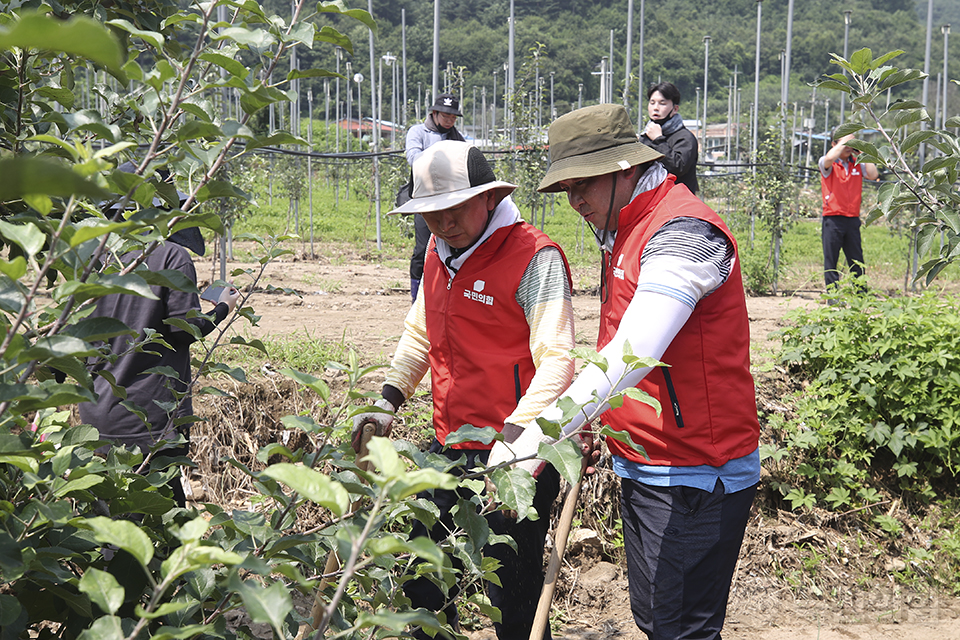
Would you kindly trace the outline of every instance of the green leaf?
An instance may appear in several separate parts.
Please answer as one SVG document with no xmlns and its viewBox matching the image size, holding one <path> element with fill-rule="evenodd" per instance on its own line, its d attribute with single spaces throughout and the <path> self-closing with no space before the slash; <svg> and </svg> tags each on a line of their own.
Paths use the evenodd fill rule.
<svg viewBox="0 0 960 640">
<path fill-rule="evenodd" d="M 0 577 L 7 582 L 13 582 L 22 576 L 27 568 L 23 560 L 22 552 L 18 543 L 5 531 L 0 531 Z M 2 619 L 9 615 L 11 603 L 4 596 L 0 596 L 0 626 L 6 628 L 6 624 L 2 624 Z"/>
<path fill-rule="evenodd" d="M 906 153 L 919 145 L 920 143 L 938 135 L 936 131 L 930 130 L 918 131 L 912 133 L 906 137 L 900 146 L 901 152 Z"/>
<path fill-rule="evenodd" d="M 849 141 L 846 145 L 861 152 L 862 152 L 861 161 L 868 160 L 879 160 L 880 157 L 879 152 L 874 145 L 866 141 L 854 139 Z"/>
<path fill-rule="evenodd" d="M 146 569 L 153 557 L 154 549 L 148 536 L 135 523 L 124 520 L 113 520 L 107 517 L 97 516 L 98 517 L 74 519 L 73 524 L 78 528 L 92 530 L 96 539 L 100 543 L 114 545 L 130 553 Z"/>
<path fill-rule="evenodd" d="M 305 145 L 308 143 L 304 139 L 287 132 L 280 131 L 265 137 L 258 137 L 253 140 L 247 142 L 245 147 L 247 151 L 251 151 L 255 149 L 269 146 L 292 145 Z"/>
<path fill-rule="evenodd" d="M 401 500 L 425 491 L 436 489 L 455 490 L 458 485 L 457 479 L 452 475 L 433 469 L 420 469 L 412 471 L 392 480 L 390 487 L 389 495 L 396 500 Z"/>
<path fill-rule="evenodd" d="M 234 77 L 245 78 L 250 74 L 250 70 L 241 62 L 233 58 L 214 51 L 206 51 L 198 57 L 204 61 L 209 62 L 224 69 Z"/>
<path fill-rule="evenodd" d="M 80 223 L 74 233 L 70 238 L 70 247 L 76 247 L 91 239 L 133 226 L 128 222 L 106 223 L 97 223 L 94 219 L 90 219 L 92 222 L 84 224 L 85 220 Z"/>
<path fill-rule="evenodd" d="M 247 339 L 241 336 L 234 336 L 229 340 L 229 344 L 234 345 L 244 345 L 255 349 L 267 355 L 267 350 L 261 339 Z"/>
<path fill-rule="evenodd" d="M 216 139 L 223 136 L 223 132 L 219 126 L 210 122 L 205 122 L 198 120 L 191 120 L 184 125 L 177 128 L 177 139 L 182 142 L 202 138 Z"/>
<path fill-rule="evenodd" d="M 381 474 L 392 480 L 401 477 L 405 471 L 404 467 L 391 441 L 387 438 L 375 436 L 368 442 L 368 455 L 366 459 L 370 460 Z"/>
<path fill-rule="evenodd" d="M 873 62 L 872 51 L 868 48 L 862 48 L 852 54 L 849 61 L 851 69 L 856 75 L 866 75 L 872 68 L 872 60 Z"/>
<path fill-rule="evenodd" d="M 494 442 L 499 434 L 495 428 L 489 426 L 480 428 L 467 424 L 462 426 L 454 432 L 447 435 L 444 445 L 448 447 L 467 442 L 477 442 L 485 445 Z"/>
<path fill-rule="evenodd" d="M 378 27 L 376 22 L 368 12 L 362 10 L 352 9 L 347 9 L 342 0 L 333 0 L 329 2 L 322 1 L 317 4 L 317 11 L 320 13 L 338 13 L 346 15 L 359 21 L 370 29 L 376 37 L 378 31 Z"/>
<path fill-rule="evenodd" d="M 207 637 L 208 632 L 214 633 L 215 625 L 211 624 L 206 625 L 194 624 L 181 627 L 174 627 L 164 626 L 150 635 L 150 640 L 184 640 L 202 637 Z M 158 611 L 168 606 L 173 603 L 166 603 L 157 609 Z M 138 613 L 139 616 L 150 617 L 145 613 Z M 138 605 L 137 611 L 142 610 Z M 185 603 L 189 605 L 192 603 Z"/>
<path fill-rule="evenodd" d="M 176 613 L 190 607 L 194 607 L 196 603 L 189 601 L 181 601 L 179 602 L 167 602 L 162 604 L 152 612 L 145 611 L 140 604 L 135 609 L 135 615 L 151 620 L 155 619 Z M 170 633 L 171 629 L 168 627 L 164 627 L 165 633 L 160 635 L 170 638 L 181 637 L 194 637 L 183 635 L 174 635 Z M 155 640 L 161 636 L 155 635 L 151 635 L 151 640 Z"/>
<path fill-rule="evenodd" d="M 608 367 L 606 359 L 598 352 L 594 349 L 583 347 L 577 347 L 570 351 L 571 355 L 575 358 L 583 360 L 587 363 L 595 365 L 605 373 L 608 371 Z"/>
<path fill-rule="evenodd" d="M 79 582 L 79 591 L 88 595 L 92 602 L 98 606 L 103 611 L 111 615 L 115 614 L 124 601 L 124 590 L 112 574 L 90 566 L 84 573 Z"/>
<path fill-rule="evenodd" d="M 62 335 L 57 335 L 46 338 L 41 338 L 32 346 L 18 353 L 18 362 L 28 362 L 32 360 L 44 361 L 50 359 L 68 357 L 87 357 L 96 355 L 97 351 L 84 341 L 70 336 Z"/>
<path fill-rule="evenodd" d="M 956 234 L 960 233 L 960 213 L 954 209 L 946 208 L 938 211 L 938 217 L 942 220 L 947 223 L 953 233 Z"/>
<path fill-rule="evenodd" d="M 22 256 L 18 256 L 11 261 L 4 259 L 0 260 L 0 271 L 12 280 L 17 280 L 25 275 L 27 270 L 27 266 L 25 258 Z"/>
<path fill-rule="evenodd" d="M 72 336 L 88 342 L 94 342 L 98 340 L 108 340 L 116 336 L 127 335 L 136 336 L 137 332 L 115 318 L 101 317 L 89 317 L 69 326 L 64 331 L 64 335 Z"/>
<path fill-rule="evenodd" d="M 121 133 L 119 126 L 111 123 L 105 123 L 102 118 L 100 113 L 91 109 L 64 114 L 63 119 L 69 130 L 73 132 L 88 131 L 109 141 L 120 143 Z"/>
<path fill-rule="evenodd" d="M 13 224 L 0 219 L 0 234 L 9 241 L 14 243 L 21 247 L 29 257 L 35 256 L 42 248 L 46 240 L 45 234 L 35 225 L 31 223 L 19 224 Z"/>
<path fill-rule="evenodd" d="M 316 27 L 312 22 L 302 21 L 294 25 L 289 34 L 286 34 L 283 38 L 285 42 L 291 42 L 303 44 L 308 48 L 313 48 L 314 38 Z"/>
<path fill-rule="evenodd" d="M 75 296 L 77 302 L 92 298 L 113 294 L 131 294 L 155 300 L 159 299 L 141 277 L 136 272 L 125 275 L 115 274 L 109 274 L 102 276 L 93 283 L 83 283 L 73 280 L 66 282 L 56 290 L 56 298 L 61 299 L 71 295 Z"/>
<path fill-rule="evenodd" d="M 894 58 L 904 54 L 905 52 L 902 50 L 897 49 L 886 53 L 882 55 L 878 58 L 873 61 L 873 67 L 878 68 L 884 65 L 888 62 Z"/>
<path fill-rule="evenodd" d="M 877 86 L 877 90 L 882 92 L 904 83 L 921 79 L 925 76 L 921 70 L 906 69 L 904 70 L 896 70 L 885 76 Z"/>
<path fill-rule="evenodd" d="M 77 491 L 84 491 L 103 482 L 106 479 L 102 476 L 92 474 L 83 476 L 76 480 L 70 480 L 62 486 L 57 488 L 53 493 L 55 497 L 61 498 Z"/>
<path fill-rule="evenodd" d="M 643 447 L 632 440 L 626 432 L 622 431 L 618 431 L 613 429 L 607 425 L 603 425 L 600 429 L 597 435 L 614 439 L 630 447 L 644 458 L 649 459 Z"/>
<path fill-rule="evenodd" d="M 461 500 L 454 511 L 453 516 L 454 523 L 466 532 L 468 538 L 473 545 L 475 549 L 479 549 L 487 545 L 490 534 L 490 526 L 486 519 L 477 512 L 476 505 L 471 501 Z"/>
<path fill-rule="evenodd" d="M 198 201 L 202 202 L 214 198 L 224 198 L 228 197 L 249 200 L 253 199 L 250 195 L 234 185 L 230 183 L 222 181 L 212 180 L 199 190 L 196 195 Z"/>
<path fill-rule="evenodd" d="M 850 88 L 848 83 L 838 81 L 829 79 L 825 79 L 816 83 L 816 87 L 819 89 L 834 90 L 840 91 L 846 93 L 850 93 Z"/>
<path fill-rule="evenodd" d="M 244 383 L 248 382 L 244 370 L 239 367 L 232 367 L 223 363 L 216 363 L 208 367 L 208 373 L 224 373 L 236 380 Z"/>
<path fill-rule="evenodd" d="M 286 463 L 280 463 L 269 466 L 260 473 L 284 484 L 304 497 L 328 509 L 340 517 L 349 510 L 350 504 L 349 494 L 343 486 L 333 481 L 327 476 L 307 467 Z"/>
<path fill-rule="evenodd" d="M 151 45 L 156 49 L 162 51 L 164 44 L 164 36 L 158 32 L 140 30 L 126 20 L 122 19 L 115 19 L 104 22 L 106 24 L 118 28 L 140 38 Z"/>
<path fill-rule="evenodd" d="M 549 462 L 571 485 L 575 484 L 580 481 L 583 461 L 583 457 L 579 447 L 570 439 L 565 439 L 554 444 L 540 443 L 538 451 L 538 457 Z"/>
<path fill-rule="evenodd" d="M 237 26 L 231 26 L 223 29 L 217 33 L 211 34 L 211 39 L 216 40 L 230 39 L 242 45 L 262 50 L 272 47 L 276 42 L 276 38 L 268 31 L 260 29 L 249 29 Z"/>
<path fill-rule="evenodd" d="M 230 588 L 240 594 L 245 609 L 254 623 L 270 624 L 273 629 L 279 632 L 287 615 L 291 611 L 293 606 L 290 593 L 285 584 L 281 582 L 276 582 L 264 588 L 257 580 L 242 580 L 232 571 L 229 582 Z"/>
<path fill-rule="evenodd" d="M 301 430 L 307 433 L 314 433 L 327 431 L 329 428 L 319 424 L 310 416 L 296 416 L 288 415 L 281 418 L 281 423 L 289 429 L 296 429 Z"/>
<path fill-rule="evenodd" d="M 350 39 L 334 28 L 329 26 L 323 26 L 319 31 L 315 33 L 314 40 L 315 43 L 326 43 L 344 49 L 349 55 L 353 55 L 353 45 Z M 343 75 L 338 76 L 339 77 L 346 79 Z"/>
<path fill-rule="evenodd" d="M 636 387 L 631 387 L 624 390 L 623 394 L 633 400 L 645 404 L 654 408 L 658 416 L 659 416 L 662 410 L 661 403 L 656 399 L 647 393 Z"/>
<path fill-rule="evenodd" d="M 143 269 L 136 272 L 147 284 L 189 293 L 195 293 L 199 294 L 199 289 L 194 281 L 181 271 L 173 269 L 165 269 L 154 271 Z"/>
<path fill-rule="evenodd" d="M 176 505 L 174 501 L 155 491 L 129 491 L 121 497 L 114 498 L 111 504 L 116 512 L 129 513 L 139 513 L 149 515 L 163 515 Z"/>
<path fill-rule="evenodd" d="M 329 387 L 325 381 L 320 378 L 311 375 L 287 368 L 280 370 L 280 373 L 292 379 L 296 382 L 313 390 L 325 401 L 329 399 L 330 393 Z"/>
<path fill-rule="evenodd" d="M 104 616 L 95 620 L 92 625 L 78 636 L 78 640 L 124 640 L 127 636 L 121 618 L 114 616 Z"/>
<path fill-rule="evenodd" d="M 19 21 L 9 23 L 0 30 L 0 49 L 8 49 L 18 47 L 23 49 L 62 52 L 82 57 L 106 66 L 116 77 L 122 77 L 121 67 L 125 56 L 118 40 L 103 24 L 86 16 L 74 14 L 67 21 L 38 12 L 22 12 Z"/>
<path fill-rule="evenodd" d="M 444 555 L 436 543 L 427 537 L 421 536 L 405 542 L 406 550 L 418 557 L 438 567 L 444 564 Z"/>
<path fill-rule="evenodd" d="M 0 594 L 0 628 L 15 634 L 14 625 L 23 612 L 23 609 L 16 597 L 8 594 Z M 1 566 L 0 568 L 0 575 L 3 574 Z"/>
<path fill-rule="evenodd" d="M 109 193 L 85 179 L 70 169 L 55 161 L 34 156 L 17 156 L 0 159 L 0 175 L 4 176 L 0 183 L 0 201 L 9 201 L 19 199 L 26 195 L 37 194 L 58 197 L 68 197 L 72 195 L 99 200 L 109 197 Z"/>
<path fill-rule="evenodd" d="M 535 481 L 527 471 L 514 468 L 499 469 L 491 473 L 491 480 L 497 487 L 496 496 L 497 500 L 508 508 L 517 512 L 519 520 L 527 517 L 533 508 L 533 502 L 536 486 Z M 549 514 L 543 514 L 546 518 Z"/>
<path fill-rule="evenodd" d="M 287 80 L 290 80 L 304 78 L 333 78 L 340 77 L 340 74 L 324 69 L 307 69 L 290 71 L 287 75 Z"/>
</svg>

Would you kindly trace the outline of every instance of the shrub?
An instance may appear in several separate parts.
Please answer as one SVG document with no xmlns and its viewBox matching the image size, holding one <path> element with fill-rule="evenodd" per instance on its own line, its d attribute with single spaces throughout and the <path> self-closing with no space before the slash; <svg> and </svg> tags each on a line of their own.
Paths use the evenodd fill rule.
<svg viewBox="0 0 960 640">
<path fill-rule="evenodd" d="M 933 499 L 937 480 L 953 480 L 960 469 L 960 324 L 956 298 L 927 292 L 915 297 L 884 297 L 859 290 L 856 283 L 846 282 L 824 305 L 812 310 L 799 310 L 791 314 L 792 326 L 782 331 L 782 362 L 806 384 L 796 404 L 796 418 L 783 426 L 787 454 L 797 463 L 795 478 L 780 489 L 795 506 L 816 503 L 836 511 L 869 503 L 877 498 L 877 489 L 901 490 L 923 500 Z"/>
</svg>

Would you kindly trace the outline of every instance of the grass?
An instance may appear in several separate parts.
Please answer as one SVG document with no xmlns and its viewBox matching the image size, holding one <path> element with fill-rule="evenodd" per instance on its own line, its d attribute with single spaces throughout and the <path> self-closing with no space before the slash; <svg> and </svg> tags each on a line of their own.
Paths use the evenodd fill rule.
<svg viewBox="0 0 960 640">
<path fill-rule="evenodd" d="M 294 333 L 268 337 L 261 340 L 267 350 L 267 354 L 253 348 L 234 345 L 223 345 L 217 356 L 224 362 L 232 366 L 240 367 L 247 371 L 262 370 L 266 364 L 275 369 L 290 368 L 304 373 L 317 374 L 324 370 L 328 362 L 347 362 L 351 346 L 345 342 L 333 342 L 314 337 L 304 333 Z"/>
<path fill-rule="evenodd" d="M 313 239 L 322 246 L 342 245 L 349 254 L 395 267 L 405 268 L 414 244 L 411 221 L 406 217 L 386 215 L 400 181 L 407 177 L 401 160 L 392 157 L 382 164 L 380 232 L 381 246 L 377 248 L 377 215 L 370 199 L 372 189 L 369 180 L 362 178 L 358 164 L 352 169 L 315 164 L 313 191 Z M 235 234 L 278 235 L 286 233 L 299 233 L 302 246 L 310 241 L 309 197 L 301 197 L 298 225 L 280 181 L 290 173 L 265 164 L 253 169 L 252 190 L 258 204 L 239 219 L 235 226 Z M 909 233 L 882 220 L 862 229 L 868 281 L 879 289 L 891 292 L 904 291 L 911 266 L 908 261 Z M 778 290 L 822 290 L 822 251 L 820 241 L 820 222 L 818 218 L 805 218 L 795 223 L 785 235 L 781 252 L 782 269 Z M 591 231 L 571 209 L 562 195 L 548 194 L 533 223 L 540 227 L 562 247 L 572 266 L 599 268 L 599 254 Z M 761 262 L 759 269 L 769 269 L 769 236 L 758 228 L 753 244 Z M 938 277 L 937 285 L 947 286 L 960 282 L 960 266 L 951 266 Z M 746 264 L 750 250 L 750 238 L 746 232 L 735 232 Z M 574 286 L 581 289 L 595 287 L 592 274 L 586 282 L 575 282 Z M 722 199 L 708 202 L 718 211 L 724 211 L 726 204 Z M 529 222 L 534 217 L 528 207 L 520 212 Z"/>
</svg>

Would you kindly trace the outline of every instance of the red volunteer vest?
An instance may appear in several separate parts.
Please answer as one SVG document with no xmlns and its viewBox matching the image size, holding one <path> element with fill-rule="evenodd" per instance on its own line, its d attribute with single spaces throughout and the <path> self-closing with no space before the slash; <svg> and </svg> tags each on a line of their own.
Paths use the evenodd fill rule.
<svg viewBox="0 0 960 640">
<path fill-rule="evenodd" d="M 862 197 L 862 185 L 863 177 L 860 165 L 848 161 L 846 168 L 841 161 L 835 161 L 832 166 L 831 176 L 825 177 L 821 174 L 821 185 L 823 204 L 823 216 L 859 217 Z"/>
<path fill-rule="evenodd" d="M 738 261 L 727 281 L 711 294 L 698 302 L 692 314 L 660 359 L 671 367 L 655 368 L 637 386 L 661 402 L 662 411 L 659 417 L 651 406 L 627 398 L 621 408 L 607 411 L 600 420 L 614 429 L 627 432 L 635 442 L 643 446 L 650 460 L 644 459 L 631 448 L 610 437 L 606 441 L 612 453 L 639 463 L 668 466 L 720 465 L 750 453 L 758 446 L 759 433 L 754 384 L 749 368 L 749 327 L 740 269 Z M 667 222 L 680 217 L 697 218 L 714 224 L 736 246 L 731 233 L 718 215 L 670 176 L 660 187 L 637 197 L 620 212 L 611 266 L 607 275 L 610 294 L 606 303 L 602 304 L 598 349 L 611 340 L 627 307 L 635 292 L 640 271 L 640 258 L 647 242 Z"/>
<path fill-rule="evenodd" d="M 504 421 L 515 409 L 536 372 L 529 346 L 530 329 L 522 307 L 516 302 L 516 294 L 523 274 L 533 256 L 544 247 L 559 247 L 536 228 L 523 221 L 496 231 L 476 249 L 451 280 L 438 255 L 433 237 L 428 247 L 423 278 L 434 412 L 433 419 L 437 440 L 443 445 L 448 434 L 467 424 L 477 427 L 493 426 L 498 432 L 502 430 Z M 488 449 L 493 446 L 473 442 L 454 445 L 458 449 Z"/>
</svg>

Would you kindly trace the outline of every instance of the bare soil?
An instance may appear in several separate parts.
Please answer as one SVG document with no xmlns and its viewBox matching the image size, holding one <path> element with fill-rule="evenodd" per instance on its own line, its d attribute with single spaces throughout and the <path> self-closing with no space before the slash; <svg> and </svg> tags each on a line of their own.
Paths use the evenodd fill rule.
<svg viewBox="0 0 960 640">
<path fill-rule="evenodd" d="M 895 578 L 907 565 L 863 531 L 849 530 L 824 513 L 798 517 L 779 508 L 763 485 L 749 526 L 733 584 L 724 637 L 756 640 L 960 640 L 960 600 L 934 591 L 917 581 L 908 584 Z M 238 329 L 246 337 L 278 336 L 297 333 L 352 346 L 365 362 L 387 363 L 399 338 L 410 302 L 406 265 L 388 266 L 324 250 L 317 260 L 291 256 L 270 265 L 251 302 L 262 317 L 257 326 Z M 572 535 L 554 603 L 555 639 L 644 638 L 631 619 L 625 569 L 615 548 L 602 545 L 590 529 L 609 531 L 610 523 L 586 523 Z M 775 333 L 790 309 L 819 304 L 816 290 L 791 295 L 748 298 L 759 405 L 766 412 L 781 410 L 781 398 L 795 386 L 774 364 Z M 277 417 L 302 410 L 303 396 L 285 405 L 276 399 L 286 397 L 275 381 L 262 383 L 276 387 L 265 394 L 255 386 L 247 392 L 261 395 L 234 424 L 252 424 L 229 432 L 228 448 L 245 448 L 255 454 L 258 440 L 282 430 L 276 423 Z M 574 292 L 578 344 L 593 345 L 596 338 L 599 302 L 594 292 Z M 584 490 L 580 501 L 618 500 L 617 483 L 611 472 L 601 472 Z M 472 640 L 495 638 L 492 628 L 481 619 L 469 634 Z M 909 528 L 902 547 L 923 545 L 922 533 Z M 575 271 L 573 282 L 594 282 L 597 274 L 585 269 Z M 267 285 L 295 290 L 297 294 L 266 291 Z M 209 268 L 201 262 L 197 267 L 202 279 Z M 252 263 L 229 266 L 253 269 Z M 380 386 L 376 374 L 370 388 Z"/>
</svg>

